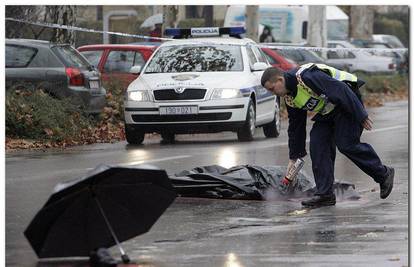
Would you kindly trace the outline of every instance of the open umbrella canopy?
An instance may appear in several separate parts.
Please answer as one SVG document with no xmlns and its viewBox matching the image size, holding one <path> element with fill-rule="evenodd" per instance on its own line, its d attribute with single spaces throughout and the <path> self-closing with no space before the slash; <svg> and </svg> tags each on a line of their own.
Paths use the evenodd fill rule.
<svg viewBox="0 0 414 267">
<path fill-rule="evenodd" d="M 165 171 L 161 170 L 118 167 L 100 166 L 88 176 L 65 184 L 59 184 L 44 206 L 36 215 L 24 233 L 29 242 L 39 258 L 56 257 L 88 256 L 91 250 L 101 247 L 108 248 L 118 243 L 147 232 L 177 196 Z"/>
<path fill-rule="evenodd" d="M 258 25 L 264 27 L 262 28 L 267 27 L 271 30 L 274 28 L 272 25 L 265 23 L 261 23 Z"/>
<path fill-rule="evenodd" d="M 154 27 L 156 23 L 157 24 L 162 24 L 163 22 L 163 15 L 162 13 L 158 13 L 158 14 L 153 15 L 149 17 L 141 24 L 140 28 Z"/>
</svg>

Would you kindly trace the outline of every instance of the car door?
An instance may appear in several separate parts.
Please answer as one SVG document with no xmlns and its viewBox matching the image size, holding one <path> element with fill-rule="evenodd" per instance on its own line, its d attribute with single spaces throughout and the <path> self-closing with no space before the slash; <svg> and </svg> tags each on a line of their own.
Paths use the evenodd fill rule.
<svg viewBox="0 0 414 267">
<path fill-rule="evenodd" d="M 261 78 L 264 71 L 254 71 L 253 73 L 255 77 L 256 95 L 257 100 L 256 115 L 256 120 L 259 125 L 263 123 L 272 121 L 274 117 L 275 107 L 275 96 L 271 93 L 266 90 L 261 84 Z M 262 62 L 266 64 L 269 64 L 265 57 L 258 47 L 252 45 L 251 50 L 254 54 L 256 58 L 256 62 Z M 251 57 L 253 61 L 253 56 L 248 56 Z"/>
<path fill-rule="evenodd" d="M 122 84 L 125 89 L 130 83 L 138 77 L 138 74 L 134 74 L 130 73 L 131 66 L 144 66 L 145 62 L 143 55 L 139 51 L 129 50 L 110 50 L 106 58 L 103 68 L 102 72 L 105 80 L 118 80 Z"/>
<path fill-rule="evenodd" d="M 357 59 L 357 58 L 354 53 L 350 51 L 339 50 L 337 51 L 328 51 L 327 54 L 327 59 L 326 63 L 334 67 L 347 71 L 353 72 L 357 70 L 361 70 L 361 60 Z M 346 47 L 340 44 L 332 43 L 334 44 L 328 44 L 329 49 L 330 48 L 346 48 Z"/>
</svg>

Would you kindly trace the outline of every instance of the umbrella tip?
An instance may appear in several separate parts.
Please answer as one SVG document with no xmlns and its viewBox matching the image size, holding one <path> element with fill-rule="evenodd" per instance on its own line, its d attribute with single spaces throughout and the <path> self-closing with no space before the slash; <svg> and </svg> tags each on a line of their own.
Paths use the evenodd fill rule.
<svg viewBox="0 0 414 267">
<path fill-rule="evenodd" d="M 116 267 L 117 265 L 117 261 L 113 258 L 112 257 L 107 248 L 100 248 L 94 250 L 90 252 L 90 257 L 89 259 L 90 267 L 100 267 L 105 266 Z"/>
<path fill-rule="evenodd" d="M 126 264 L 129 263 L 130 263 L 130 259 L 127 254 L 122 254 L 124 255 L 121 255 L 122 262 Z"/>
</svg>

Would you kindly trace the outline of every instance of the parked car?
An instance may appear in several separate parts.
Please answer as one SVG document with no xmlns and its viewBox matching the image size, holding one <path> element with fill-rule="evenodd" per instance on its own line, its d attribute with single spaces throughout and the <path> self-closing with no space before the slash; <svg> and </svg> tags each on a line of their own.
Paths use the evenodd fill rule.
<svg viewBox="0 0 414 267">
<path fill-rule="evenodd" d="M 302 65 L 308 63 L 313 63 L 326 64 L 325 59 L 320 56 L 315 52 L 310 50 L 304 49 L 289 49 L 289 47 L 303 47 L 305 48 L 309 46 L 305 43 L 298 43 L 294 44 L 284 43 L 279 43 L 277 48 L 270 48 L 274 51 L 287 60 L 289 60 L 297 65 Z M 331 63 L 330 65 L 335 68 L 342 70 L 347 70 L 346 64 L 336 63 Z M 267 45 L 271 46 L 276 44 L 268 43 Z M 286 49 L 282 48 L 286 47 Z"/>
<path fill-rule="evenodd" d="M 402 43 L 397 37 L 393 35 L 379 34 L 373 34 L 372 37 L 373 41 L 386 43 L 390 45 L 390 47 L 395 48 L 405 48 L 405 47 Z"/>
<path fill-rule="evenodd" d="M 326 54 L 327 57 L 326 62 L 327 65 L 337 64 L 339 63 L 347 65 L 347 70 L 351 72 L 359 71 L 369 73 L 377 73 L 392 74 L 396 73 L 396 63 L 391 57 L 376 56 L 364 51 L 328 51 Z M 328 47 L 333 48 L 355 48 L 355 46 L 350 43 L 346 41 L 328 41 Z"/>
<path fill-rule="evenodd" d="M 99 113 L 106 104 L 105 96 L 107 91 L 101 86 L 100 73 L 75 49 L 67 44 L 54 44 L 47 41 L 24 39 L 6 39 L 6 89 L 17 88 L 24 89 L 41 88 L 54 97 L 61 98 L 70 97 L 74 103 L 84 105 L 88 113 Z"/>
<path fill-rule="evenodd" d="M 95 45 L 87 45 L 78 48 L 78 51 L 83 55 L 101 72 L 103 81 L 107 81 L 115 79 L 119 80 L 124 88 L 126 89 L 129 84 L 138 77 L 137 67 L 142 68 L 154 51 L 157 46 L 150 44 L 138 44 L 140 45 L 132 44 L 99 44 Z"/>
<path fill-rule="evenodd" d="M 400 73 L 407 72 L 408 70 L 408 54 L 407 56 L 404 52 L 386 51 L 375 51 L 371 52 L 368 52 L 373 55 L 380 56 L 390 57 L 394 59 L 396 66 L 397 71 L 402 72 Z M 358 47 L 369 48 L 389 49 L 394 48 L 388 43 L 366 40 L 356 39 L 351 41 L 351 43 Z"/>
<path fill-rule="evenodd" d="M 178 40 L 181 36 L 190 36 L 189 29 L 172 29 L 165 34 L 178 39 L 164 43 L 157 49 L 141 71 L 140 76 L 129 85 L 125 103 L 125 131 L 128 144 L 139 144 L 143 142 L 146 133 L 155 132 L 161 133 L 162 138 L 168 142 L 174 142 L 175 134 L 188 133 L 235 131 L 240 141 L 249 141 L 253 139 L 256 127 L 263 127 L 265 137 L 278 137 L 280 129 L 279 99 L 264 88 L 260 81 L 264 70 L 270 66 L 264 55 L 252 40 L 228 37 L 216 37 L 221 33 L 226 32 L 232 36 L 236 36 L 236 32 L 244 32 L 243 28 L 200 28 L 191 28 L 192 35 L 208 33 L 216 36 L 208 38 L 193 38 Z"/>
<path fill-rule="evenodd" d="M 266 55 L 267 59 L 272 66 L 280 69 L 284 71 L 286 71 L 299 66 L 293 60 L 288 58 L 281 53 L 281 50 L 274 49 L 268 48 L 261 48 L 261 49 L 264 53 Z"/>
</svg>

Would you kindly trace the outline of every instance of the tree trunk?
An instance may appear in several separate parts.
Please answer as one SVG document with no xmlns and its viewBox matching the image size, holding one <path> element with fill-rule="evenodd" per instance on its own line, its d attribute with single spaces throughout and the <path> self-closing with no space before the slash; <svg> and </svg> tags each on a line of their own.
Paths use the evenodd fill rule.
<svg viewBox="0 0 414 267">
<path fill-rule="evenodd" d="M 307 33 L 308 31 L 307 41 L 310 46 L 321 47 L 327 47 L 327 33 L 326 10 L 326 6 L 309 6 L 309 11 L 308 28 Z"/>
<path fill-rule="evenodd" d="M 246 6 L 246 36 L 251 39 L 257 42 L 258 42 L 259 38 L 258 37 L 258 19 L 259 21 L 258 12 L 258 6 L 256 5 L 254 6 Z"/>
<path fill-rule="evenodd" d="M 374 22 L 374 7 L 370 6 L 351 6 L 350 11 L 350 26 L 349 30 L 350 38 L 359 39 L 363 39 L 368 40 L 372 38 Z"/>
<path fill-rule="evenodd" d="M 46 13 L 48 21 L 52 23 L 70 26 L 75 26 L 76 22 L 76 6 L 64 5 L 66 6 L 46 6 Z M 56 43 L 68 43 L 74 45 L 75 43 L 75 32 L 72 30 L 54 28 L 52 36 L 50 41 Z"/>
</svg>

